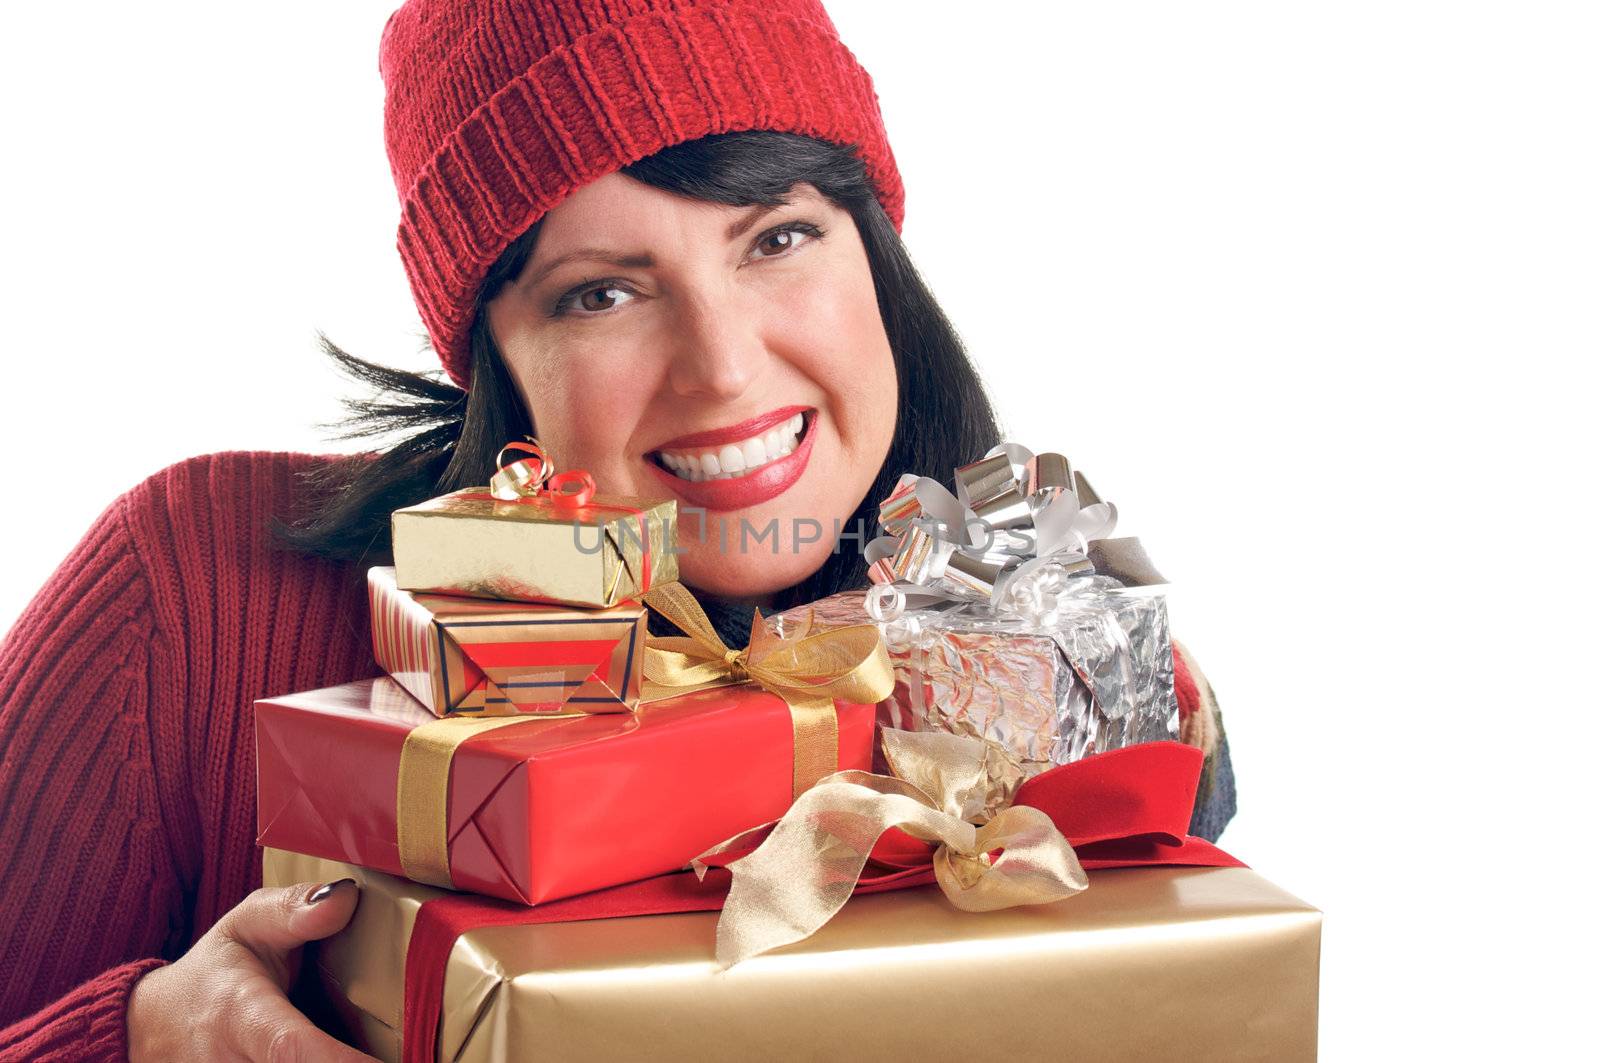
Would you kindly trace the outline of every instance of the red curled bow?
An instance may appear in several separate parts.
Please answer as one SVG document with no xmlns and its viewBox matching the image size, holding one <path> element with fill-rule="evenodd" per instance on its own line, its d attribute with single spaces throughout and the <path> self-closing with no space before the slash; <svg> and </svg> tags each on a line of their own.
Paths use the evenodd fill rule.
<svg viewBox="0 0 1600 1063">
<path fill-rule="evenodd" d="M 589 472 L 582 470 L 569 470 L 553 477 L 546 486 L 547 493 L 556 506 L 562 508 L 578 508 L 589 504 L 593 499 L 596 489 L 595 481 Z"/>
<path fill-rule="evenodd" d="M 497 456 L 496 463 L 498 470 L 490 480 L 489 495 L 498 500 L 507 502 L 540 497 L 560 509 L 577 509 L 590 504 L 597 488 L 592 475 L 584 470 L 569 470 L 552 476 L 554 465 L 540 443 L 534 437 L 527 437 L 526 441 L 514 441 L 503 447 Z M 508 462 L 508 453 L 525 455 Z"/>
</svg>

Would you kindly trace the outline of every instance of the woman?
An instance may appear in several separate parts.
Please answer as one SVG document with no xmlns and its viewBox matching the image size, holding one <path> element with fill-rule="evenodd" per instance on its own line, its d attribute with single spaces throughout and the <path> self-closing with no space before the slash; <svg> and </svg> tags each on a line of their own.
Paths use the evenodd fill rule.
<svg viewBox="0 0 1600 1063">
<path fill-rule="evenodd" d="M 871 87 L 815 0 L 768 0 L 764 3 L 412 0 L 392 16 L 383 38 L 387 143 L 403 208 L 399 243 L 421 314 L 454 385 L 334 356 L 392 398 L 357 406 L 356 431 L 413 430 L 388 452 L 344 462 L 262 452 L 209 455 L 161 471 L 111 505 L 22 616 L 0 650 L 0 912 L 0 1058 L 363 1058 L 320 1032 L 286 1000 L 301 944 L 338 931 L 357 902 L 348 882 L 263 891 L 253 836 L 253 699 L 378 674 L 367 638 L 363 569 L 384 559 L 389 511 L 487 477 L 500 444 L 534 429 L 563 466 L 588 468 L 610 493 L 676 496 L 686 511 L 683 580 L 702 594 L 729 643 L 742 644 L 753 606 L 779 608 L 864 582 L 858 544 L 796 534 L 797 521 L 870 527 L 875 504 L 902 470 L 945 476 L 1000 438 L 979 381 L 899 243 L 902 192 Z M 1209 749 L 1212 780 L 1194 829 L 1214 837 L 1232 811 L 1232 792 L 1210 692 L 1178 655 L 1186 738 Z M 739 522 L 780 535 L 739 550 Z"/>
</svg>

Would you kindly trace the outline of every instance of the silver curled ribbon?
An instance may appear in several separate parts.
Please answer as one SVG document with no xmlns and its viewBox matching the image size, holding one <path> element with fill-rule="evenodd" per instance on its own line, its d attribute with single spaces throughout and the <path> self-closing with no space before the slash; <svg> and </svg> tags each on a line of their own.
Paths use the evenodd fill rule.
<svg viewBox="0 0 1600 1063">
<path fill-rule="evenodd" d="M 1100 499 L 1083 475 L 1060 453 L 1035 454 L 1019 444 L 1003 441 L 978 460 L 954 470 L 954 493 L 934 478 L 906 473 L 879 507 L 879 523 L 884 533 L 864 548 L 873 586 L 865 603 L 872 619 L 887 624 L 908 611 L 948 603 L 977 603 L 997 615 L 1014 615 L 1047 623 L 1084 586 L 1069 577 L 1101 573 L 1133 586 L 1164 582 L 1149 565 L 1135 539 L 1109 540 L 1117 519 L 1116 506 Z"/>
<path fill-rule="evenodd" d="M 1137 689 L 1133 647 L 1112 610 L 1102 608 L 1110 581 L 1086 577 L 1107 576 L 1121 589 L 1165 584 L 1134 537 L 1111 539 L 1118 513 L 1060 453 L 1035 454 L 1019 444 L 1003 441 L 975 462 L 954 470 L 954 493 L 935 479 L 906 474 L 878 508 L 883 533 L 864 548 L 873 585 L 863 604 L 868 615 L 881 626 L 891 651 L 913 644 L 931 615 L 953 608 L 978 617 L 1014 618 L 1051 633 L 1107 717 L 1118 719 L 1134 709 L 1131 692 Z"/>
</svg>

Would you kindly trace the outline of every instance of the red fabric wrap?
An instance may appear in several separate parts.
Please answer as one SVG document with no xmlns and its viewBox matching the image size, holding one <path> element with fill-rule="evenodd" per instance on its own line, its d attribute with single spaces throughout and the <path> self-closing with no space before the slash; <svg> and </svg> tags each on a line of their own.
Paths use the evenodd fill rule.
<svg viewBox="0 0 1600 1063">
<path fill-rule="evenodd" d="M 1014 803 L 1043 809 L 1069 839 L 1085 869 L 1143 866 L 1245 866 L 1212 844 L 1186 834 L 1204 757 L 1198 749 L 1173 742 L 1156 742 L 1116 750 L 1046 771 L 1022 784 Z M 436 1055 L 447 961 L 458 936 L 479 928 L 721 909 L 732 879 L 725 867 L 712 867 L 702 881 L 689 871 L 674 873 L 531 907 L 460 893 L 429 901 L 420 907 L 407 951 L 402 1046 L 407 1061 L 432 1061 Z M 854 893 L 866 895 L 933 882 L 929 848 L 893 831 L 874 852 L 873 864 L 885 869 L 862 877 Z M 726 863 L 743 854 L 727 854 Z"/>
</svg>

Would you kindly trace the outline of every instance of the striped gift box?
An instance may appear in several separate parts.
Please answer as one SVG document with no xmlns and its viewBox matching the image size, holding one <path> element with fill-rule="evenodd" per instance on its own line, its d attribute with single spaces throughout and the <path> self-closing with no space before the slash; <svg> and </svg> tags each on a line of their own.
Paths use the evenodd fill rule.
<svg viewBox="0 0 1600 1063">
<path fill-rule="evenodd" d="M 368 573 L 374 652 L 378 664 L 435 715 L 471 711 L 491 715 L 618 712 L 635 709 L 641 693 L 643 648 L 647 634 L 645 606 L 631 601 L 606 610 L 409 592 L 397 588 L 393 567 L 372 567 Z"/>
</svg>

